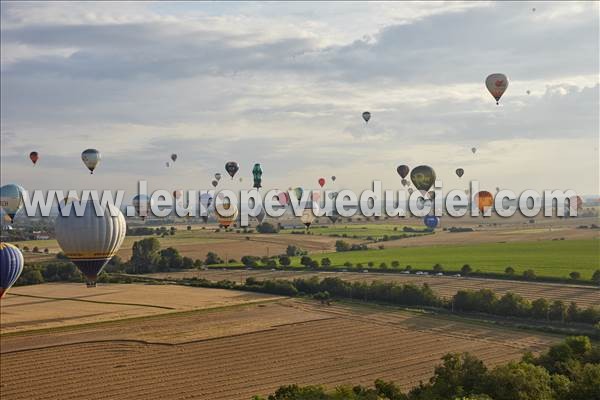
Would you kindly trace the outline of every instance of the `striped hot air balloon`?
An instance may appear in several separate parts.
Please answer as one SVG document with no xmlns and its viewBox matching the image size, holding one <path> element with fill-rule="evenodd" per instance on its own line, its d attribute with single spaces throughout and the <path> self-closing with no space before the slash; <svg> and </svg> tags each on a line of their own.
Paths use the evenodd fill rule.
<svg viewBox="0 0 600 400">
<path fill-rule="evenodd" d="M 6 243 L 0 243 L 0 297 L 1 299 L 6 292 L 18 279 L 23 269 L 24 259 L 22 253 L 16 246 Z"/>
<path fill-rule="evenodd" d="M 59 216 L 56 221 L 55 228 L 56 239 L 66 256 L 76 265 L 86 278 L 87 287 L 95 286 L 98 274 L 119 249 L 123 242 L 126 232 L 126 222 L 122 212 L 112 205 L 102 206 L 96 201 L 90 200 L 85 203 L 85 209 L 82 216 L 77 216 L 73 210 L 68 216 Z M 103 210 L 103 215 L 97 215 L 96 208 Z"/>
</svg>

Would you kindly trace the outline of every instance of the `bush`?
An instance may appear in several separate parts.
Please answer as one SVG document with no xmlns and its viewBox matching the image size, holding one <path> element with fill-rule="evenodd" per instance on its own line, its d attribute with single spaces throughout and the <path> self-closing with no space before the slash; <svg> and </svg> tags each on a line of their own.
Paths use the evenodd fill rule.
<svg viewBox="0 0 600 400">
<path fill-rule="evenodd" d="M 472 271 L 472 269 L 470 265 L 468 264 L 466 264 L 462 266 L 461 270 L 461 274 L 466 276 L 470 274 Z"/>
<path fill-rule="evenodd" d="M 575 280 L 579 280 L 581 278 L 581 274 L 579 272 L 575 271 L 574 271 L 569 274 L 569 275 L 571 279 Z"/>
<path fill-rule="evenodd" d="M 509 266 L 505 268 L 505 274 L 509 276 L 513 276 L 515 275 L 515 271 L 513 267 Z"/>
<path fill-rule="evenodd" d="M 392 261 L 391 264 L 392 268 L 398 268 L 400 265 L 399 261 Z"/>
<path fill-rule="evenodd" d="M 523 278 L 527 280 L 535 280 L 536 278 L 535 270 L 529 269 L 523 272 Z"/>
<path fill-rule="evenodd" d="M 270 234 L 277 233 L 278 231 L 277 226 L 274 225 L 268 222 L 263 222 L 263 223 L 256 226 L 256 231 L 260 233 L 266 234 Z"/>
<path fill-rule="evenodd" d="M 600 269 L 594 272 L 592 276 L 592 281 L 598 285 L 600 285 Z"/>
<path fill-rule="evenodd" d="M 289 256 L 285 255 L 280 255 L 279 258 L 279 264 L 284 267 L 286 267 L 290 265 L 291 264 L 291 260 Z"/>
<path fill-rule="evenodd" d="M 379 268 L 383 270 L 387 270 L 388 269 L 388 265 L 384 262 L 382 262 L 379 266 Z"/>
<path fill-rule="evenodd" d="M 254 267 L 258 266 L 259 257 L 253 256 L 243 256 L 241 259 L 242 264 L 247 267 Z"/>
<path fill-rule="evenodd" d="M 350 244 L 342 240 L 338 240 L 335 242 L 335 246 L 336 252 L 341 252 L 350 251 L 351 247 Z"/>
<path fill-rule="evenodd" d="M 433 267 L 433 271 L 437 273 L 442 272 L 444 269 L 442 265 L 440 264 L 435 264 Z"/>
<path fill-rule="evenodd" d="M 302 256 L 301 259 L 300 264 L 306 267 L 309 267 L 312 261 L 312 259 L 308 256 Z"/>
<path fill-rule="evenodd" d="M 348 261 L 343 264 L 345 267 L 349 267 L 349 268 L 353 266 L 354 265 L 350 262 Z"/>
<path fill-rule="evenodd" d="M 212 265 L 219 264 L 223 263 L 223 260 L 219 258 L 219 257 L 216 253 L 212 252 L 208 252 L 205 259 L 204 264 L 207 265 Z"/>
<path fill-rule="evenodd" d="M 328 258 L 323 258 L 321 261 L 321 265 L 324 267 L 330 267 L 331 265 L 331 260 Z"/>
</svg>

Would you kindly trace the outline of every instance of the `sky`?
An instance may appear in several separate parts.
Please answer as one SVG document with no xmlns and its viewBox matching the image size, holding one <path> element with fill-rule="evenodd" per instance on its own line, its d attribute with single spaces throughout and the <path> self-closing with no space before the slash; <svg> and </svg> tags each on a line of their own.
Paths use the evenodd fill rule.
<svg viewBox="0 0 600 400">
<path fill-rule="evenodd" d="M 446 188 L 465 188 L 469 179 L 479 180 L 483 189 L 573 189 L 582 194 L 599 194 L 599 41 L 600 7 L 598 2 L 430 3 L 400 2 L 180 3 L 126 2 L 1 2 L 1 181 L 35 189 L 123 189 L 133 196 L 139 179 L 147 179 L 151 189 L 207 189 L 228 160 L 239 161 L 242 181 L 223 178 L 219 188 L 237 189 L 251 187 L 253 163 L 262 163 L 264 188 L 317 187 L 317 179 L 324 176 L 330 189 L 366 190 L 376 178 L 388 189 L 400 188 L 397 165 L 431 165 Z M 498 107 L 484 86 L 486 75 L 498 72 L 508 75 L 509 86 Z M 87 147 L 100 150 L 103 158 L 94 175 L 89 174 L 79 156 Z M 32 150 L 39 151 L 40 161 L 34 168 L 27 157 Z M 180 156 L 171 168 L 164 167 L 172 152 Z M 367 109 L 373 116 L 367 126 L 360 116 Z M 461 181 L 454 172 L 459 166 L 466 171 Z"/>
</svg>

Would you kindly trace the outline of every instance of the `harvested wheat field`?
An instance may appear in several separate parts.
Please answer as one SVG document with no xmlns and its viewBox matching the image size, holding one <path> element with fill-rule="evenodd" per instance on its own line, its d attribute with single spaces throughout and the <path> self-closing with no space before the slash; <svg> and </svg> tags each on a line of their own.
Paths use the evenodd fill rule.
<svg viewBox="0 0 600 400">
<path fill-rule="evenodd" d="M 390 281 L 420 285 L 426 283 L 440 296 L 448 298 L 454 295 L 457 291 L 462 289 L 477 290 L 486 288 L 495 291 L 499 296 L 509 291 L 518 294 L 529 300 L 544 298 L 550 301 L 561 300 L 566 303 L 575 302 L 581 307 L 600 305 L 600 288 L 591 286 L 503 280 L 445 276 L 419 276 L 412 274 L 386 273 L 323 272 L 318 273 L 302 271 L 271 271 L 249 270 L 204 270 L 206 271 L 177 272 L 154 274 L 148 275 L 160 279 L 178 279 L 195 277 L 207 279 L 212 281 L 229 280 L 240 282 L 249 277 L 253 277 L 260 280 L 265 279 L 292 279 L 300 278 L 307 279 L 313 276 L 322 278 L 334 276 L 349 281 Z"/>
<path fill-rule="evenodd" d="M 278 296 L 213 289 L 199 290 L 187 287 L 172 285 L 151 285 L 133 284 L 129 285 L 101 284 L 94 288 L 89 288 L 79 283 L 65 283 L 55 284 L 44 284 L 12 288 L 2 300 L 0 320 L 1 324 L 0 332 L 4 333 L 66 326 L 161 314 L 171 312 L 195 310 L 273 299 Z"/>
<path fill-rule="evenodd" d="M 554 336 L 463 322 L 453 318 L 399 311 L 383 307 L 334 305 L 329 307 L 294 299 L 281 299 L 268 302 L 158 316 L 152 318 L 125 320 L 97 325 L 2 336 L 2 394 L 11 399 L 106 399 L 110 398 L 137 399 L 192 398 L 218 400 L 249 400 L 254 394 L 265 394 L 286 383 L 336 385 L 347 383 L 371 384 L 377 377 L 397 381 L 406 389 L 429 377 L 441 356 L 451 351 L 470 351 L 491 365 L 518 358 L 526 351 L 540 351 L 560 339 Z"/>
</svg>

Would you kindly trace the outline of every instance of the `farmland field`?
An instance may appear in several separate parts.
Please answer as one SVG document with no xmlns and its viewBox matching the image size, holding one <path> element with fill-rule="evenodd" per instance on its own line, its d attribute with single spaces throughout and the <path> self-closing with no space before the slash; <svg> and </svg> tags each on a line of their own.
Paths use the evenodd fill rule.
<svg viewBox="0 0 600 400">
<path fill-rule="evenodd" d="M 207 270 L 203 271 L 177 272 L 149 274 L 149 276 L 164 279 L 202 278 L 212 281 L 230 280 L 242 283 L 246 278 L 253 277 L 259 280 L 272 279 L 287 279 L 291 280 L 299 278 L 308 279 L 315 276 L 321 279 L 334 276 L 344 280 L 351 281 L 371 282 L 377 280 L 419 285 L 426 283 L 439 295 L 445 298 L 451 297 L 459 290 L 464 289 L 477 290 L 486 288 L 490 289 L 499 295 L 509 292 L 518 294 L 529 300 L 544 298 L 550 301 L 561 300 L 566 303 L 575 302 L 581 307 L 600 305 L 600 288 L 593 286 L 572 285 L 536 282 L 530 282 L 464 277 L 438 276 L 422 276 L 393 273 L 321 272 L 295 271 L 225 270 Z"/>
<path fill-rule="evenodd" d="M 553 336 L 465 322 L 455 318 L 407 312 L 382 307 L 337 305 L 321 306 L 311 302 L 291 299 L 282 299 L 260 303 L 161 315 L 150 318 L 123 320 L 95 325 L 72 326 L 64 329 L 26 332 L 1 336 L 3 395 L 11 399 L 104 399 L 109 398 L 148 399 L 196 397 L 214 400 L 249 400 L 253 395 L 271 392 L 284 382 L 332 386 L 347 383 L 371 384 L 376 378 L 394 380 L 407 389 L 428 378 L 443 354 L 452 351 L 470 351 L 491 366 L 518 358 L 526 351 L 540 352 L 561 338 Z M 206 293 L 207 289 L 195 288 L 197 292 Z M 54 304 L 46 303 L 48 310 Z"/>
<path fill-rule="evenodd" d="M 375 250 L 329 253 L 319 254 L 318 260 L 327 256 L 335 266 L 340 266 L 349 261 L 354 265 L 361 262 L 366 268 L 368 262 L 373 262 L 376 267 L 384 261 L 389 267 L 392 261 L 398 261 L 402 267 L 409 265 L 416 269 L 431 269 L 433 265 L 439 263 L 447 270 L 458 271 L 465 264 L 469 264 L 474 271 L 493 272 L 503 273 L 506 267 L 512 266 L 518 274 L 528 269 L 533 269 L 538 276 L 567 277 L 571 271 L 579 271 L 583 279 L 590 279 L 594 271 L 600 268 L 600 239 L 577 240 L 495 243 L 487 243 L 468 245 L 444 245 L 424 247 L 398 247 Z M 295 258 L 292 265 L 299 265 L 299 259 Z"/>
</svg>

